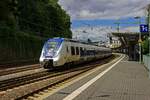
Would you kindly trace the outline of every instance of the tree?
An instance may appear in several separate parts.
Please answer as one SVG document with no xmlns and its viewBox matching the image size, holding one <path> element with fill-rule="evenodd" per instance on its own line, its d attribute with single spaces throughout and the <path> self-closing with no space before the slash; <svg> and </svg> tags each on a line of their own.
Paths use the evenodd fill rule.
<svg viewBox="0 0 150 100">
<path fill-rule="evenodd" d="M 72 34 L 70 30 L 70 18 L 68 14 L 62 9 L 61 9 L 60 5 L 57 4 L 58 0 L 19 0 L 18 5 L 19 3 L 19 9 L 20 13 L 19 18 L 19 25 L 21 30 L 26 30 L 37 33 L 40 33 L 41 36 L 48 37 L 53 37 L 57 36 L 66 37 L 71 37 Z"/>
<path fill-rule="evenodd" d="M 11 27 L 15 27 L 16 23 L 14 22 L 16 22 L 15 17 L 13 13 L 13 8 L 16 6 L 12 4 L 14 4 L 13 0 L 1 0 L 0 3 L 0 13 L 1 11 L 0 18 L 0 23 L 1 25 L 5 25 Z"/>
<path fill-rule="evenodd" d="M 146 37 L 142 44 L 143 50 L 143 54 L 148 54 L 149 52 L 149 41 L 148 37 Z"/>
</svg>

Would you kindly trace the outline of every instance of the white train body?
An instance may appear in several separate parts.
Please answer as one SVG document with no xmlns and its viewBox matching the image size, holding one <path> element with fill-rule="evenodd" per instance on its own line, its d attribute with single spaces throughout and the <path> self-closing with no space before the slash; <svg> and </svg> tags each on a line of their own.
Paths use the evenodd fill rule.
<svg viewBox="0 0 150 100">
<path fill-rule="evenodd" d="M 39 61 L 40 59 L 40 64 L 45 68 L 51 68 L 64 65 L 67 64 L 81 63 L 82 62 L 89 61 L 93 60 L 110 56 L 112 54 L 111 49 L 103 47 L 96 46 L 83 43 L 77 41 L 69 40 L 71 39 L 57 38 L 52 38 L 54 39 L 50 39 L 44 44 L 41 55 Z"/>
</svg>

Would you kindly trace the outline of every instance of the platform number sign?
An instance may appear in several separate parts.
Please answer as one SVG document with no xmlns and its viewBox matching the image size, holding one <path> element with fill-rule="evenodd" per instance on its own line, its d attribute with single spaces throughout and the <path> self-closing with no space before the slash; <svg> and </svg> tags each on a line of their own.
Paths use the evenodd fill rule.
<svg viewBox="0 0 150 100">
<path fill-rule="evenodd" d="M 149 28 L 147 24 L 141 24 L 140 27 L 140 32 L 148 32 L 148 30 Z"/>
</svg>

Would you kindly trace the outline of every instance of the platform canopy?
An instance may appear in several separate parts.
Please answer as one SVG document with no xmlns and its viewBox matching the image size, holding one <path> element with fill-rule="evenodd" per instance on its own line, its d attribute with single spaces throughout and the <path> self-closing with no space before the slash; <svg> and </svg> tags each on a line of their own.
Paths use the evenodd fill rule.
<svg viewBox="0 0 150 100">
<path fill-rule="evenodd" d="M 139 40 L 139 35 L 140 33 L 142 37 L 146 35 L 148 35 L 148 33 L 144 33 L 134 32 L 112 32 L 112 35 L 118 37 L 119 37 L 120 40 L 122 44 L 122 46 L 129 46 L 131 44 L 137 44 Z"/>
</svg>

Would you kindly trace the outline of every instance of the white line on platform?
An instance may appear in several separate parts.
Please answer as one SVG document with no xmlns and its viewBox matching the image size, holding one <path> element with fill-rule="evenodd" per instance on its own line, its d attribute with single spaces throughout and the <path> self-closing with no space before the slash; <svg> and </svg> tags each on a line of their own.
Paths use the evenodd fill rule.
<svg viewBox="0 0 150 100">
<path fill-rule="evenodd" d="M 86 83 L 79 88 L 77 89 L 69 95 L 62 100 L 72 100 L 80 94 L 91 85 L 104 75 L 109 71 L 122 60 L 125 56 L 123 54 L 123 57 L 118 61 L 114 64 L 101 73 L 97 75 L 97 76 Z"/>
</svg>

